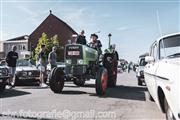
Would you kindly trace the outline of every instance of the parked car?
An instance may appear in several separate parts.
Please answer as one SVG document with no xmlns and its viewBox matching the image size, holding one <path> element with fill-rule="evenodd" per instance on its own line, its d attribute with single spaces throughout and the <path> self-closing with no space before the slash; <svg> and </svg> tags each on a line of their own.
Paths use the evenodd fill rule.
<svg viewBox="0 0 180 120">
<path fill-rule="evenodd" d="M 0 92 L 3 92 L 5 89 L 8 82 L 9 77 L 10 79 L 8 68 L 6 66 L 2 66 L 0 63 Z"/>
<path fill-rule="evenodd" d="M 136 70 L 136 76 L 138 81 L 138 85 L 141 86 L 142 86 L 144 82 L 145 85 L 144 76 L 144 67 L 147 63 L 145 60 L 145 56 L 148 54 L 144 54 L 140 56 L 139 57 L 139 61 L 138 66 Z"/>
<path fill-rule="evenodd" d="M 175 33 L 177 34 L 173 34 L 165 36 L 164 36 L 156 41 L 152 44 L 150 52 L 150 56 L 148 56 L 144 59 L 149 63 L 145 66 L 145 81 L 149 92 L 150 100 L 154 100 L 158 106 L 166 115 L 166 119 L 169 120 L 180 120 L 180 33 Z"/>
<path fill-rule="evenodd" d="M 123 71 L 123 69 L 121 65 L 118 65 L 117 70 L 118 73 L 122 73 Z"/>
<path fill-rule="evenodd" d="M 16 73 L 14 79 L 12 81 L 13 83 L 11 84 L 16 84 L 24 82 L 24 83 L 27 82 L 39 82 L 39 78 L 40 72 L 36 67 L 36 66 L 31 64 L 31 62 L 27 59 L 21 59 L 17 61 Z"/>
</svg>

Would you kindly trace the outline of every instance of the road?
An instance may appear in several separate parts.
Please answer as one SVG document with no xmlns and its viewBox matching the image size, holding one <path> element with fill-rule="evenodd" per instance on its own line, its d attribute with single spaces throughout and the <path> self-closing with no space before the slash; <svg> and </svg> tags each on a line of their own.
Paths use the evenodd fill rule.
<svg viewBox="0 0 180 120">
<path fill-rule="evenodd" d="M 141 87 L 137 86 L 137 82 L 136 80 L 135 73 L 131 72 L 130 74 L 124 73 L 118 74 L 118 83 L 116 88 L 112 88 L 108 89 L 106 96 L 100 97 L 96 96 L 94 86 L 94 81 L 92 80 L 87 82 L 85 87 L 77 87 L 71 83 L 66 83 L 62 94 L 55 94 L 48 88 L 41 88 L 38 86 L 20 86 L 13 88 L 15 89 L 7 90 L 2 94 L 0 99 L 1 107 L 0 111 L 1 115 L 0 120 L 25 120 L 41 118 L 44 120 L 54 120 L 52 119 L 59 120 L 81 120 L 85 119 L 92 120 L 149 120 L 163 120 L 166 118 L 157 107 L 155 103 L 148 100 L 146 96 L 147 96 L 147 91 L 146 87 Z"/>
</svg>

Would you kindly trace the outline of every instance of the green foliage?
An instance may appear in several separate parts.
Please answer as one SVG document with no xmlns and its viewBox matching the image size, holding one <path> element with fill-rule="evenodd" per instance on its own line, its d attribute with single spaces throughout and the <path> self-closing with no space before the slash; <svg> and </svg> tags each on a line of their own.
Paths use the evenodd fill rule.
<svg viewBox="0 0 180 120">
<path fill-rule="evenodd" d="M 49 39 L 46 33 L 42 33 L 42 35 L 39 39 L 38 43 L 34 51 L 34 54 L 32 59 L 35 61 L 37 60 L 39 51 L 40 51 L 41 47 L 41 45 L 45 44 L 44 45 L 46 46 L 45 54 L 46 60 L 48 58 L 48 54 L 52 51 L 52 47 L 55 46 L 56 46 L 58 50 L 57 49 L 57 53 L 60 49 L 59 48 L 59 40 L 58 35 L 54 35 L 53 37 Z"/>
</svg>

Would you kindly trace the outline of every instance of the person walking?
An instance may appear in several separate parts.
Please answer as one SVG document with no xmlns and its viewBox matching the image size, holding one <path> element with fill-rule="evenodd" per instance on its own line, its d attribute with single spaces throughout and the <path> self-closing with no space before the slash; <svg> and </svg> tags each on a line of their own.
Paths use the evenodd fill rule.
<svg viewBox="0 0 180 120">
<path fill-rule="evenodd" d="M 51 49 L 53 50 L 49 53 L 48 58 L 48 62 L 49 62 L 51 66 L 51 70 L 55 67 L 57 67 L 57 62 L 56 64 L 57 56 L 56 52 L 57 48 L 55 46 Z"/>
<path fill-rule="evenodd" d="M 45 50 L 46 46 L 45 45 L 41 45 L 41 49 L 39 53 L 38 54 L 38 68 L 40 71 L 40 86 L 43 87 L 47 87 L 47 86 L 44 81 L 46 73 L 46 59 Z"/>
<path fill-rule="evenodd" d="M 7 56 L 6 57 L 7 66 L 8 66 L 10 74 L 11 74 L 11 76 L 9 84 L 11 87 L 15 87 L 15 79 L 16 65 L 18 57 L 18 53 L 16 52 L 17 48 L 14 44 L 12 47 L 12 51 L 8 52 Z"/>
</svg>

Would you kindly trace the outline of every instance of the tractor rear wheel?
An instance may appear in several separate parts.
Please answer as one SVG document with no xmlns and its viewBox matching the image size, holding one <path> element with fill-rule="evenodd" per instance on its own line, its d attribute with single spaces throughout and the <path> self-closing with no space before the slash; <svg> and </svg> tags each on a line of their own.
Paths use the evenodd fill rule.
<svg viewBox="0 0 180 120">
<path fill-rule="evenodd" d="M 100 67 L 97 72 L 96 77 L 96 83 L 95 88 L 96 86 L 96 94 L 99 95 L 104 95 L 106 91 L 107 87 L 108 75 L 107 69 L 103 67 Z"/>
<path fill-rule="evenodd" d="M 64 86 L 64 73 L 62 69 L 60 68 L 54 68 L 51 72 L 49 78 L 49 85 L 51 90 L 55 93 L 61 93 Z"/>
</svg>

